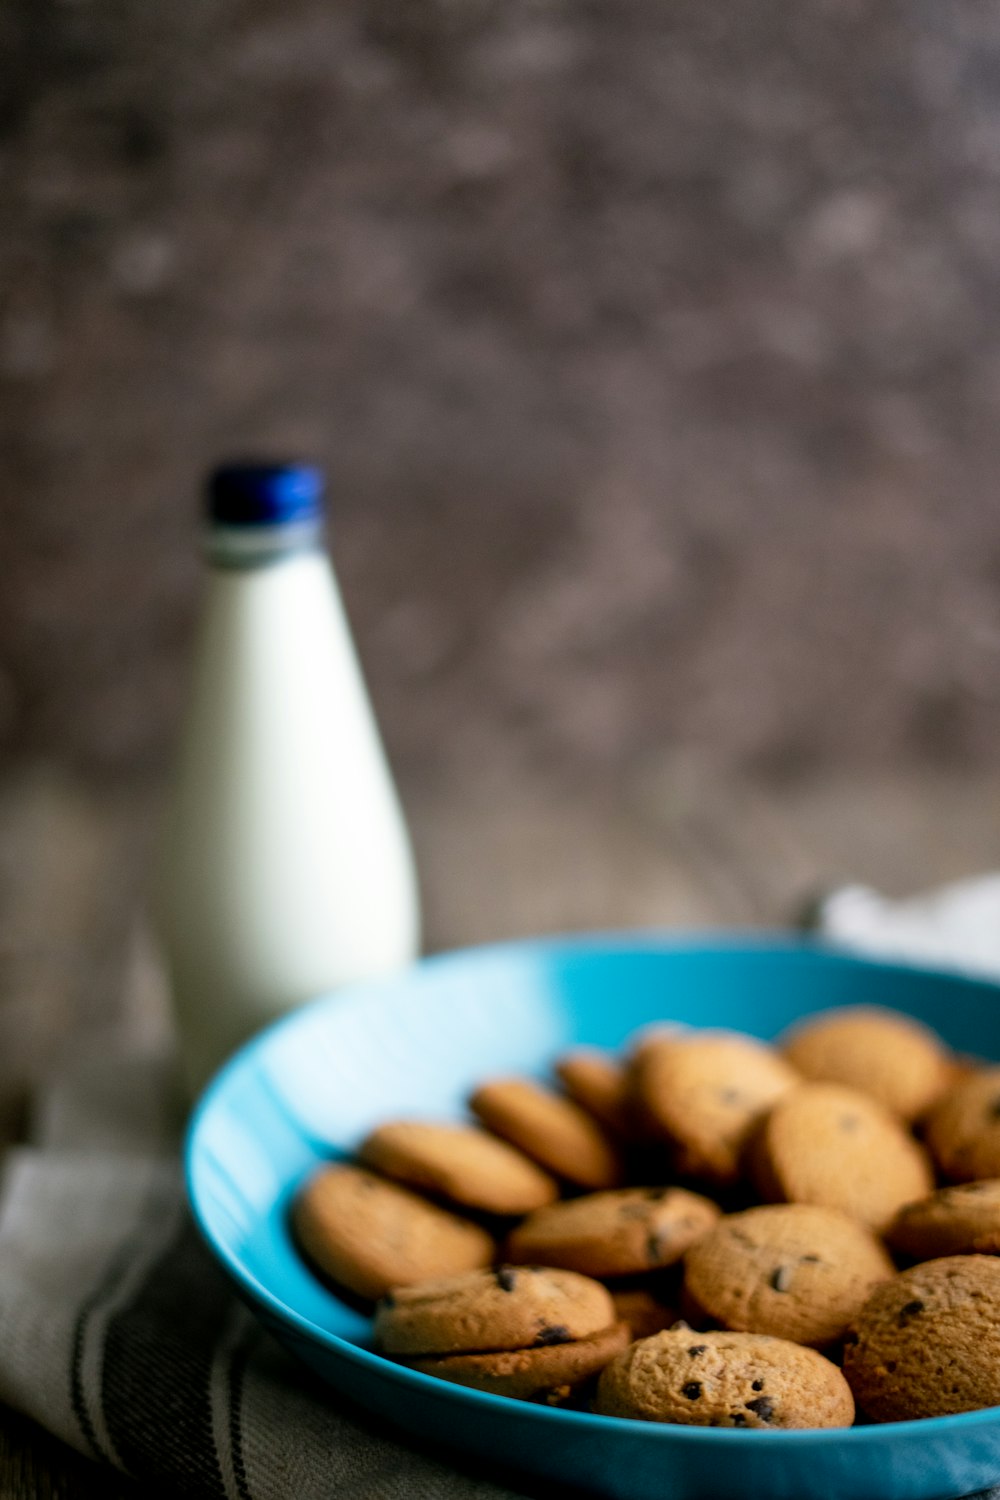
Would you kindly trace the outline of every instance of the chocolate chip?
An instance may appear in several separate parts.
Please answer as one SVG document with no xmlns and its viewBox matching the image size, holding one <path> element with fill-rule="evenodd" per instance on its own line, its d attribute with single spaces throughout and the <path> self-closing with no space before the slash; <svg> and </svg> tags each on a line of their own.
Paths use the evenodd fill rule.
<svg viewBox="0 0 1000 1500">
<path fill-rule="evenodd" d="M 685 1319 L 678 1319 L 670 1326 L 670 1331 L 691 1331 L 691 1325 Z"/>
<path fill-rule="evenodd" d="M 648 1258 L 651 1264 L 656 1265 L 660 1263 L 670 1237 L 666 1232 L 659 1230 L 648 1235 L 646 1248 Z"/>
<path fill-rule="evenodd" d="M 731 1415 L 731 1425 L 735 1427 L 743 1427 L 747 1425 L 747 1419 L 743 1413 L 738 1412 Z"/>
<path fill-rule="evenodd" d="M 885 1365 L 886 1372 L 891 1374 L 895 1372 L 897 1368 L 897 1362 L 894 1360 L 888 1360 Z"/>
<path fill-rule="evenodd" d="M 669 1187 L 660 1187 L 646 1190 L 644 1195 L 647 1200 L 652 1201 L 661 1201 L 673 1190 Z"/>
<path fill-rule="evenodd" d="M 762 1421 L 770 1422 L 774 1414 L 774 1404 L 772 1398 L 761 1396 L 745 1403 L 746 1408 L 759 1416 Z"/>
<path fill-rule="evenodd" d="M 786 1265 L 775 1269 L 770 1278 L 769 1284 L 776 1292 L 784 1293 L 790 1290 L 794 1274 L 792 1268 Z"/>
<path fill-rule="evenodd" d="M 800 1257 L 800 1261 L 804 1263 L 822 1263 L 819 1255 L 809 1254 Z"/>
<path fill-rule="evenodd" d="M 752 1389 L 756 1391 L 762 1390 L 764 1386 L 764 1382 L 763 1379 L 755 1379 L 752 1383 Z"/>
<path fill-rule="evenodd" d="M 707 1346 L 703 1344 L 690 1346 L 687 1351 L 687 1352 L 690 1357 L 698 1356 L 706 1350 Z"/>
<path fill-rule="evenodd" d="M 701 1383 L 697 1381 L 693 1381 L 685 1384 L 682 1388 L 682 1395 L 689 1400 L 694 1401 L 700 1399 L 702 1395 L 703 1388 Z"/>
<path fill-rule="evenodd" d="M 513 1267 L 506 1266 L 499 1266 L 495 1272 L 495 1277 L 498 1287 L 505 1292 L 509 1292 L 513 1291 L 516 1285 L 516 1273 Z"/>
<path fill-rule="evenodd" d="M 993 1119 L 1000 1118 L 1000 1096 L 991 1103 L 988 1112 Z"/>
<path fill-rule="evenodd" d="M 571 1336 L 567 1327 L 563 1325 L 542 1325 L 532 1347 L 545 1347 L 569 1341 Z"/>
<path fill-rule="evenodd" d="M 925 1307 L 924 1302 L 918 1299 L 910 1301 L 901 1308 L 898 1315 L 898 1326 L 903 1327 L 907 1325 L 912 1319 L 923 1311 Z"/>
</svg>

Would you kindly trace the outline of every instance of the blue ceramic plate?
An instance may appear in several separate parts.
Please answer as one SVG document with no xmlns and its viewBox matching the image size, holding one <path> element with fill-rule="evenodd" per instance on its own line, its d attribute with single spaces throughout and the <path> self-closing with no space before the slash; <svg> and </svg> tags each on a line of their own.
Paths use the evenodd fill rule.
<svg viewBox="0 0 1000 1500">
<path fill-rule="evenodd" d="M 697 942 L 627 937 L 521 943 L 434 957 L 393 981 L 355 987 L 307 1006 L 262 1034 L 236 1056 L 208 1088 L 193 1119 L 187 1150 L 188 1189 L 198 1222 L 211 1248 L 268 1328 L 340 1391 L 407 1431 L 599 1495 L 645 1500 L 719 1500 L 732 1496 L 777 1500 L 939 1500 L 980 1490 L 1000 1479 L 1000 1408 L 924 1421 L 823 1432 L 722 1430 L 650 1424 L 529 1405 L 448 1384 L 398 1366 L 373 1352 L 367 1319 L 321 1285 L 303 1265 L 288 1235 L 288 1205 L 299 1184 L 321 1160 L 349 1152 L 371 1127 L 389 1116 L 460 1116 L 469 1088 L 491 1072 L 524 1071 L 544 1076 L 553 1057 L 573 1042 L 615 1046 L 636 1028 L 658 1019 L 742 1030 L 769 1039 L 803 1014 L 835 1005 L 870 1002 L 904 1010 L 932 1025 L 957 1049 L 1000 1058 L 1000 990 L 984 983 L 860 960 L 803 943 L 745 940 Z"/>
</svg>

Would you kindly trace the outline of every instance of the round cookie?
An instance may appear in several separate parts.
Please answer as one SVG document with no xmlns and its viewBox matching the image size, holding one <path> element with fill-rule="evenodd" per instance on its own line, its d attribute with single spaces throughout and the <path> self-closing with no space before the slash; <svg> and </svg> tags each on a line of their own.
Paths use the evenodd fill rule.
<svg viewBox="0 0 1000 1500">
<path fill-rule="evenodd" d="M 952 1181 L 963 1182 L 1000 1176 L 1000 1068 L 995 1067 L 972 1075 L 950 1089 L 931 1111 L 926 1122 L 926 1140 L 943 1175 Z"/>
<path fill-rule="evenodd" d="M 561 1056 L 554 1064 L 554 1071 L 571 1099 L 617 1136 L 627 1137 L 631 1131 L 628 1102 L 628 1083 L 626 1069 L 613 1055 L 594 1047 L 579 1047 Z"/>
<path fill-rule="evenodd" d="M 578 1388 L 599 1373 L 630 1341 L 630 1328 L 625 1322 L 619 1322 L 595 1334 L 569 1342 L 533 1348 L 491 1353 L 448 1355 L 406 1361 L 410 1367 L 445 1380 L 517 1399 L 541 1401 L 557 1406 L 570 1399 Z"/>
<path fill-rule="evenodd" d="M 676 1169 L 724 1184 L 737 1180 L 741 1170 L 741 1157 L 746 1138 L 762 1111 L 799 1082 L 798 1076 L 782 1058 L 753 1038 L 726 1033 L 703 1032 L 651 1037 L 632 1057 L 632 1080 L 643 1116 L 674 1144 Z"/>
<path fill-rule="evenodd" d="M 925 1150 L 908 1134 L 898 1119 L 869 1096 L 839 1084 L 807 1083 L 795 1088 L 775 1104 L 755 1134 L 750 1151 L 751 1166 L 758 1187 L 764 1199 L 837 1208 L 881 1233 L 902 1206 L 930 1192 L 934 1183 Z"/>
<path fill-rule="evenodd" d="M 909 1269 L 875 1290 L 859 1313 L 844 1350 L 844 1371 L 860 1408 L 875 1421 L 896 1421 L 968 1411 L 1000 1404 L 1000 1259 L 972 1254 L 933 1260 Z"/>
<path fill-rule="evenodd" d="M 594 1189 L 613 1187 L 621 1180 L 622 1166 L 617 1150 L 593 1118 L 576 1104 L 526 1079 L 500 1078 L 483 1083 L 471 1097 L 470 1108 L 486 1125 L 556 1175 L 580 1187 Z"/>
<path fill-rule="evenodd" d="M 787 1429 L 848 1427 L 853 1421 L 854 1405 L 850 1389 L 838 1368 L 815 1350 L 759 1334 L 669 1330 L 633 1344 L 606 1367 L 599 1380 L 595 1410 L 604 1415 L 699 1426 Z"/>
<path fill-rule="evenodd" d="M 599 1278 L 637 1274 L 672 1265 L 719 1217 L 719 1209 L 710 1200 L 680 1188 L 629 1188 L 592 1194 L 548 1206 L 529 1215 L 509 1235 L 505 1255 L 513 1263 L 535 1263 L 564 1267 Z"/>
<path fill-rule="evenodd" d="M 713 1322 L 731 1330 L 768 1334 L 821 1349 L 840 1338 L 876 1284 L 892 1277 L 896 1270 L 879 1241 L 863 1224 L 834 1209 L 798 1204 L 786 1204 L 754 1208 L 724 1217 L 688 1251 L 685 1260 L 685 1291 Z"/>
<path fill-rule="evenodd" d="M 351 1165 L 324 1166 L 310 1177 L 292 1205 L 292 1225 L 297 1241 L 310 1260 L 329 1277 L 363 1298 L 378 1299 L 391 1288 L 488 1266 L 495 1256 L 495 1242 L 484 1229 L 432 1204 L 404 1188 Z"/>
<path fill-rule="evenodd" d="M 498 1215 L 522 1215 L 556 1200 L 559 1190 L 553 1178 L 514 1147 L 473 1126 L 422 1121 L 397 1121 L 381 1125 L 362 1142 L 358 1154 L 364 1162 L 409 1185 L 439 1194 L 463 1206 Z"/>
<path fill-rule="evenodd" d="M 384 1351 L 398 1356 L 485 1352 L 532 1348 L 584 1338 L 609 1327 L 616 1320 L 609 1292 L 597 1282 L 563 1269 L 502 1266 L 490 1271 L 477 1271 L 394 1290 L 376 1309 L 374 1329 L 376 1342 Z"/>
<path fill-rule="evenodd" d="M 1000 1179 L 991 1179 L 945 1187 L 899 1210 L 885 1237 L 894 1250 L 918 1260 L 925 1260 L 970 1253 L 980 1249 L 992 1250 L 1000 1237 Z"/>
<path fill-rule="evenodd" d="M 868 1094 L 909 1122 L 921 1116 L 947 1088 L 952 1074 L 947 1053 L 936 1034 L 913 1017 L 881 1008 L 859 1006 L 826 1011 L 802 1021 L 780 1040 L 785 1055 L 797 1070 L 808 1080 L 841 1083 Z"/>
</svg>

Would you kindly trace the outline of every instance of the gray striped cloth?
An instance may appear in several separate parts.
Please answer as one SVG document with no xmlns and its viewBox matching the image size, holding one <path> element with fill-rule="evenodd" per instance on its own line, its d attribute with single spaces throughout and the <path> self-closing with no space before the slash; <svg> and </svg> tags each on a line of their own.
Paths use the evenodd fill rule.
<svg viewBox="0 0 1000 1500">
<path fill-rule="evenodd" d="M 170 1068 L 162 1055 L 109 1056 L 75 1058 L 41 1099 L 31 1145 L 8 1155 L 0 1185 L 0 1397 L 88 1456 L 181 1495 L 242 1500 L 511 1500 L 534 1491 L 458 1463 L 452 1456 L 418 1450 L 336 1396 L 266 1336 L 236 1297 L 205 1250 L 187 1214 L 177 1158 L 177 1126 L 170 1088 Z"/>
</svg>

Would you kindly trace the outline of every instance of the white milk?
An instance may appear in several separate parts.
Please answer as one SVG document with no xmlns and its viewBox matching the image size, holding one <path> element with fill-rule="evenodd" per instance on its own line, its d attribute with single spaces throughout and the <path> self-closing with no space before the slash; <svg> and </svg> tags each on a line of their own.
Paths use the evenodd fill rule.
<svg viewBox="0 0 1000 1500">
<path fill-rule="evenodd" d="M 283 536 L 294 544 L 299 527 L 215 530 L 205 612 L 195 658 L 193 686 L 155 884 L 154 909 L 177 1017 L 188 1085 L 195 1090 L 238 1043 L 278 1014 L 347 982 L 386 974 L 412 961 L 419 947 L 419 917 L 414 868 L 406 832 L 327 555 L 315 546 L 281 555 Z"/>
</svg>

